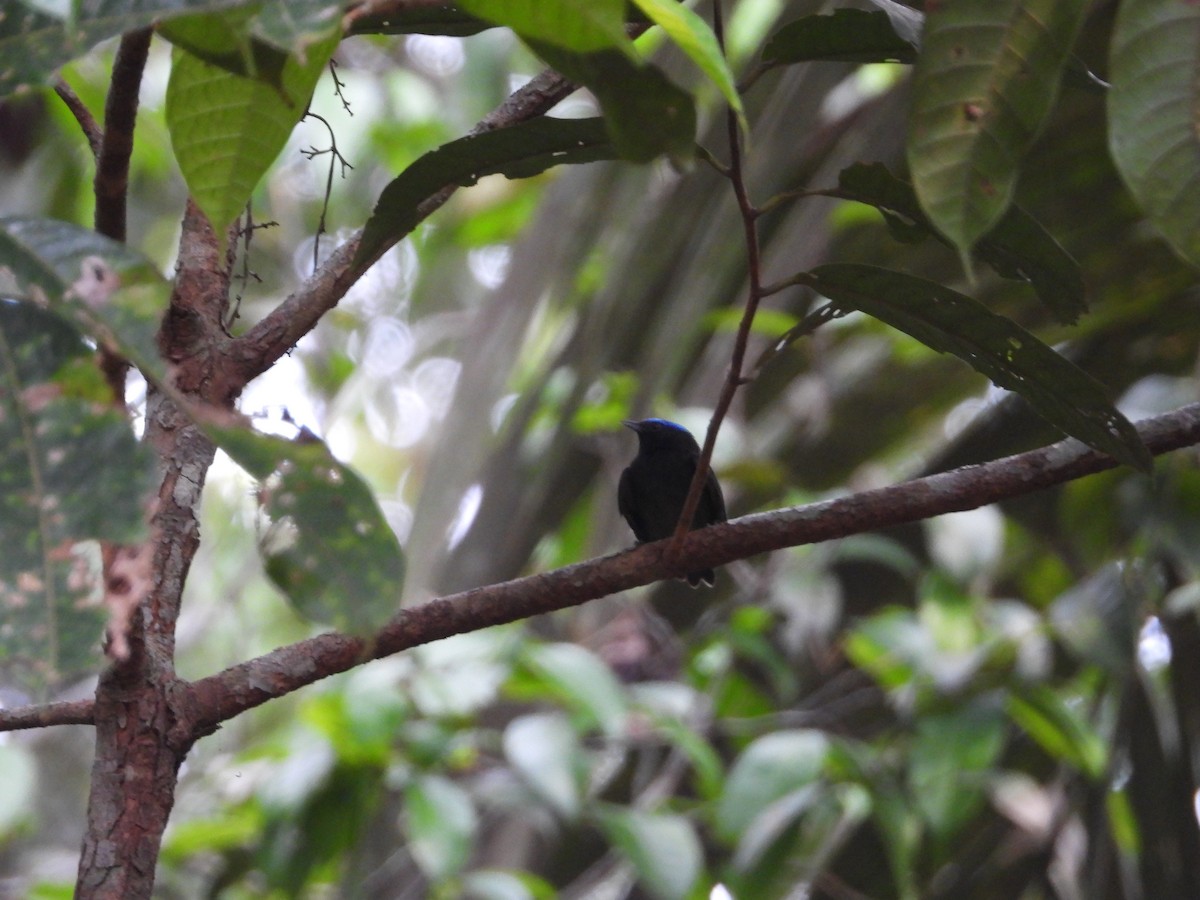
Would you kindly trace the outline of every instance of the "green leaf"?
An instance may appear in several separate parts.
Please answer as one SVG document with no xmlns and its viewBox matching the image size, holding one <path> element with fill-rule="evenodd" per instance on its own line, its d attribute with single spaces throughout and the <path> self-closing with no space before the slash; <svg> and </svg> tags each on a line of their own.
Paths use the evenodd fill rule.
<svg viewBox="0 0 1200 900">
<path fill-rule="evenodd" d="M 763 63 L 771 66 L 811 61 L 838 61 L 864 63 L 885 62 L 914 63 L 917 57 L 918 47 L 917 32 L 906 37 L 898 33 L 890 17 L 885 12 L 844 8 L 834 10 L 831 14 L 806 16 L 788 23 L 779 29 L 767 42 L 762 53 Z"/>
<path fill-rule="evenodd" d="M 994 228 L 975 245 L 975 254 L 1003 277 L 1028 281 L 1042 302 L 1060 321 L 1071 324 L 1086 310 L 1083 279 L 1078 264 L 1038 222 L 1017 206 L 1009 207 Z M 911 185 L 891 174 L 884 165 L 876 163 L 852 165 L 840 173 L 838 190 L 823 193 L 868 204 L 883 212 L 894 237 L 907 242 L 932 235 L 945 243 L 950 243 L 933 227 L 922 210 Z"/>
<path fill-rule="evenodd" d="M 916 737 L 911 750 L 910 791 L 933 834 L 942 841 L 949 841 L 985 804 L 986 775 L 1004 746 L 1005 729 L 1002 710 L 981 702 L 972 702 L 949 712 L 922 716 L 917 722 Z"/>
<path fill-rule="evenodd" d="M 995 315 L 974 299 L 923 279 L 870 266 L 854 264 L 834 264 L 814 269 L 812 287 L 830 300 L 838 310 L 860 310 L 912 336 L 936 351 L 953 353 L 999 386 L 1020 394 L 1045 419 L 1068 434 L 1136 468 L 1149 471 L 1153 461 L 1133 426 L 1108 400 L 1103 386 L 1011 320 Z"/>
<path fill-rule="evenodd" d="M 571 51 L 582 53 L 614 49 L 633 59 L 637 54 L 624 29 L 624 0 L 460 0 L 459 5 L 471 14 L 510 28 L 524 39 L 547 42 Z"/>
<path fill-rule="evenodd" d="M 625 730 L 628 707 L 623 689 L 607 665 L 586 649 L 574 644 L 556 643 L 552 644 L 530 644 L 522 656 L 522 662 L 555 688 L 555 692 L 565 703 L 584 709 L 592 724 L 611 736 L 622 735 Z"/>
<path fill-rule="evenodd" d="M 311 440 L 294 442 L 244 429 L 201 422 L 204 433 L 261 483 L 261 502 L 274 524 L 264 539 L 262 548 L 267 574 L 306 617 L 361 636 L 374 631 L 399 610 L 406 561 L 398 541 L 367 485 L 353 470 L 337 461 L 322 442 Z"/>
<path fill-rule="evenodd" d="M 336 33 L 309 48 L 303 64 L 293 57 L 286 58 L 276 80 L 281 88 L 219 68 L 180 48 L 175 48 L 166 99 L 166 117 L 175 153 L 189 190 L 220 236 L 246 204 L 256 184 L 282 149 L 297 122 L 303 117 L 314 87 L 341 35 Z M 267 54 L 268 65 L 276 57 Z"/>
<path fill-rule="evenodd" d="M 354 18 L 349 35 L 376 34 L 421 34 L 466 37 L 500 26 L 464 12 L 456 7 L 444 5 L 431 6 L 419 4 L 414 6 L 406 5 L 396 6 L 391 4 L 384 12 L 373 12 Z"/>
<path fill-rule="evenodd" d="M 692 96 L 671 82 L 656 66 L 636 63 L 617 51 L 602 51 L 586 54 L 573 53 L 543 42 L 530 42 L 531 46 L 546 62 L 573 81 L 581 83 L 593 93 L 602 107 L 605 125 L 617 154 L 624 159 L 637 162 L 646 162 L 664 154 L 689 159 L 695 153 L 696 112 Z"/>
<path fill-rule="evenodd" d="M 690 896 L 703 871 L 703 850 L 692 823 L 684 816 L 651 812 L 605 805 L 598 810 L 599 823 L 609 841 L 630 861 L 641 883 L 653 897 L 663 900 L 681 900 Z"/>
<path fill-rule="evenodd" d="M 436 775 L 424 775 L 413 780 L 405 789 L 405 817 L 408 848 L 421 871 L 427 878 L 436 883 L 460 873 L 469 860 L 479 822 L 470 795 L 450 779 Z"/>
<path fill-rule="evenodd" d="M 241 4 L 243 0 L 139 0 L 139 2 L 103 3 L 38 4 L 45 9 L 52 5 L 59 8 L 70 6 L 73 14 L 71 21 L 31 8 L 33 4 L 14 2 L 4 3 L 0 22 L 0 98 L 11 93 L 46 84 L 61 65 L 85 53 L 102 41 L 182 13 L 218 9 Z"/>
<path fill-rule="evenodd" d="M 1074 585 L 1050 604 L 1049 619 L 1062 642 L 1083 660 L 1101 666 L 1119 677 L 1126 676 L 1134 662 L 1139 629 L 1145 613 L 1147 598 L 1135 589 L 1135 577 L 1126 566 L 1113 562 Z"/>
<path fill-rule="evenodd" d="M 1196 129 L 1195 85 L 1200 67 L 1200 6 L 1171 0 L 1144 0 L 1121 4 L 1114 28 L 1110 55 L 1109 142 L 1114 161 L 1132 194 L 1176 252 L 1193 265 L 1200 265 L 1200 141 Z"/>
<path fill-rule="evenodd" d="M 1085 0 L 959 0 L 930 7 L 923 36 L 923 47 L 915 67 L 907 156 L 916 192 L 929 218 L 964 256 L 993 227 L 1009 206 L 1020 160 L 1041 129 L 1055 100 L 1064 66 L 1087 7 Z"/>
<path fill-rule="evenodd" d="M 1107 761 L 1107 750 L 1103 739 L 1076 710 L 1063 697 L 1046 687 L 1030 686 L 1020 692 L 1010 695 L 1007 705 L 1007 712 L 1014 722 L 1054 758 L 1067 763 L 1093 779 L 1103 778 Z"/>
<path fill-rule="evenodd" d="M 584 763 L 576 734 L 564 716 L 552 713 L 539 713 L 519 717 L 508 724 L 503 736 L 504 753 L 514 770 L 534 792 L 563 818 L 573 820 L 578 816 L 581 806 L 585 775 Z"/>
<path fill-rule="evenodd" d="M 473 186 L 482 176 L 499 173 L 511 178 L 531 177 L 561 163 L 579 163 L 611 158 L 614 154 L 601 121 L 597 119 L 576 120 L 541 118 L 509 128 L 472 135 L 444 145 L 420 157 L 384 189 L 364 230 L 356 258 L 356 266 L 373 259 L 387 247 L 410 232 L 420 220 L 419 203 L 445 187 L 454 185 Z"/>
<path fill-rule="evenodd" d="M 748 124 L 734 78 L 714 33 L 704 20 L 689 8 L 674 0 L 633 0 L 634 4 L 653 22 L 662 28 L 675 44 L 693 61 L 718 89 L 728 104 L 734 111 L 743 130 L 748 132 Z"/>
<path fill-rule="evenodd" d="M 771 803 L 811 783 L 820 776 L 828 750 L 828 741 L 820 732 L 805 730 L 779 731 L 757 739 L 746 748 L 734 763 L 715 811 L 714 828 L 720 837 L 729 842 L 737 841 L 763 809 Z"/>
<path fill-rule="evenodd" d="M 532 873 L 521 871 L 505 871 L 493 869 L 476 869 L 466 874 L 462 880 L 462 896 L 468 900 L 553 900 L 558 895 L 550 883 Z"/>
<path fill-rule="evenodd" d="M 102 309 L 149 300 L 161 308 L 166 286 L 151 264 L 127 247 L 66 223 L 15 217 L 0 219 L 0 296 L 11 298 L 0 301 L 0 547 L 0 670 L 5 680 L 40 698 L 64 681 L 93 671 L 100 666 L 99 641 L 106 613 L 97 605 L 99 556 L 83 543 L 93 539 L 134 544 L 145 537 L 145 507 L 155 483 L 154 456 L 135 439 L 127 417 L 112 407 L 109 389 L 93 361 L 93 350 L 80 338 L 78 322 Z"/>
</svg>

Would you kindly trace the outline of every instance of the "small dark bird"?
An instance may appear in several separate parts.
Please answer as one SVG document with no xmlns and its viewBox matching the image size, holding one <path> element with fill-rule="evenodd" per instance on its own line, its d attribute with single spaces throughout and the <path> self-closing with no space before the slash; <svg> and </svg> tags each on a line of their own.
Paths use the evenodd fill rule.
<svg viewBox="0 0 1200 900">
<path fill-rule="evenodd" d="M 693 436 L 682 426 L 664 419 L 652 418 L 639 421 L 624 421 L 624 425 L 637 433 L 639 441 L 639 453 L 620 477 L 617 507 L 632 529 L 639 543 L 657 541 L 671 536 L 679 519 L 700 455 L 700 448 Z M 691 526 L 692 530 L 727 521 L 726 510 L 721 487 L 710 467 Z M 694 588 L 702 580 L 711 586 L 716 582 L 713 569 L 687 573 L 687 580 Z"/>
</svg>

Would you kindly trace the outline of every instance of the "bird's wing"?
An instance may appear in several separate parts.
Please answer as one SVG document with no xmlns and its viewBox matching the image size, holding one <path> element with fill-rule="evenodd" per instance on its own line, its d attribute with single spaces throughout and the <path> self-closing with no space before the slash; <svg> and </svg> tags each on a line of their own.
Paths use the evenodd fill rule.
<svg viewBox="0 0 1200 900">
<path fill-rule="evenodd" d="M 636 505 L 634 501 L 631 471 L 626 467 L 620 478 L 618 488 L 618 510 L 630 526 L 639 541 L 643 540 L 644 529 L 640 518 L 636 513 Z"/>
<path fill-rule="evenodd" d="M 716 475 L 710 466 L 707 475 L 706 484 L 702 496 L 702 505 L 707 505 L 710 514 L 707 519 L 710 523 L 727 522 L 727 516 L 723 493 Z"/>
</svg>

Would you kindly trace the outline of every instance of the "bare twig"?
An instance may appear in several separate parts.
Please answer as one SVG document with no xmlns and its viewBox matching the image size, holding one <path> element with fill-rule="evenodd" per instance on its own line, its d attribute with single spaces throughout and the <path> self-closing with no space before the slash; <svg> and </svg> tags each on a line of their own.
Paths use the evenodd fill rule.
<svg viewBox="0 0 1200 900">
<path fill-rule="evenodd" d="M 320 318 L 337 304 L 349 289 L 391 244 L 383 246 L 374 258 L 354 263 L 362 233 L 360 229 L 348 241 L 337 248 L 301 287 L 236 342 L 232 353 L 239 367 L 238 378 L 243 384 L 265 371 L 316 325 Z M 576 85 L 552 70 L 545 70 L 514 93 L 477 123 L 470 134 L 477 134 L 527 121 L 545 113 L 576 89 Z M 457 189 L 457 185 L 448 185 L 427 198 L 419 207 L 419 220 L 423 220 L 443 205 Z M 393 236 L 393 243 L 402 236 Z"/>
<path fill-rule="evenodd" d="M 315 273 L 319 263 L 319 246 L 321 235 L 327 233 L 326 222 L 332 191 L 334 172 L 337 165 L 341 165 L 341 178 L 345 178 L 347 169 L 354 168 L 338 150 L 335 133 L 330 123 L 322 116 L 310 110 L 305 113 L 304 118 L 313 118 L 325 125 L 330 137 L 330 144 L 328 148 L 319 150 L 314 146 L 299 152 L 310 161 L 321 155 L 329 154 L 330 158 L 322 207 L 314 242 L 313 253 L 313 268 Z"/>
<path fill-rule="evenodd" d="M 746 247 L 749 286 L 744 310 L 735 339 L 725 380 L 706 433 L 705 439 L 688 494 L 675 529 L 673 545 L 678 546 L 692 523 L 708 473 L 717 436 L 739 386 L 743 385 L 742 369 L 754 318 L 762 295 L 760 250 L 757 226 L 758 212 L 750 201 L 744 178 L 743 161 L 738 119 L 733 109 L 729 108 L 725 117 L 730 157 L 727 175 L 733 188 L 741 216 Z M 720 45 L 724 50 L 724 33 L 721 3 L 717 0 L 713 7 L 714 32 Z"/>
<path fill-rule="evenodd" d="M 68 108 L 78 123 L 88 143 L 94 157 L 98 157 L 101 151 L 103 136 L 102 129 L 91 112 L 65 80 L 58 78 L 54 86 L 55 92 Z"/>
</svg>

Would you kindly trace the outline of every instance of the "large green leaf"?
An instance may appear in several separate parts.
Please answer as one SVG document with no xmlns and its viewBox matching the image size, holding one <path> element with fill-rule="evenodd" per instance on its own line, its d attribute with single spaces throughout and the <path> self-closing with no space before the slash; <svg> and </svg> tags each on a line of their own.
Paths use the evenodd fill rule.
<svg viewBox="0 0 1200 900">
<path fill-rule="evenodd" d="M 364 230 L 356 258 L 358 262 L 371 259 L 412 230 L 421 219 L 420 203 L 446 186 L 472 185 L 485 175 L 503 174 L 510 178 L 530 177 L 556 165 L 612 158 L 613 151 L 602 122 L 596 118 L 579 120 L 542 118 L 511 127 L 465 137 L 444 145 L 420 157 L 384 189 Z"/>
<path fill-rule="evenodd" d="M 273 521 L 261 548 L 268 575 L 306 617 L 354 634 L 368 634 L 380 626 L 399 610 L 405 570 L 404 553 L 369 488 L 354 471 L 338 462 L 323 443 L 316 440 L 289 441 L 239 428 L 209 424 L 201 424 L 210 438 L 261 483 L 260 498 L 264 510 Z"/>
<path fill-rule="evenodd" d="M 190 191 L 219 235 L 244 207 L 257 183 L 282 149 L 294 127 L 305 112 L 314 87 L 339 40 L 338 32 L 308 47 L 303 62 L 291 55 L 281 62 L 273 49 L 259 57 L 249 55 L 267 68 L 265 81 L 212 65 L 178 46 L 174 51 L 166 101 L 166 117 L 175 154 Z M 232 37 L 223 52 L 230 60 L 243 58 L 247 48 Z M 242 33 L 227 19 L 217 19 L 230 27 L 224 33 L 235 35 Z"/>
<path fill-rule="evenodd" d="M 806 16 L 788 23 L 774 33 L 765 46 L 762 54 L 763 64 L 770 66 L 812 61 L 841 61 L 862 63 L 892 61 L 911 64 L 917 59 L 919 31 L 901 35 L 886 12 L 845 8 L 834 10 L 831 14 Z"/>
<path fill-rule="evenodd" d="M 683 816 L 604 805 L 598 811 L 599 822 L 609 840 L 631 863 L 641 883 L 651 896 L 663 900 L 680 900 L 690 897 L 703 871 L 703 853 L 699 839 L 690 820 Z"/>
<path fill-rule="evenodd" d="M 693 98 L 664 75 L 656 66 L 636 63 L 617 51 L 607 50 L 584 54 L 567 51 L 548 43 L 531 41 L 530 46 L 556 70 L 591 90 L 602 107 L 606 127 L 617 154 L 622 158 L 637 162 L 646 162 L 664 154 L 684 158 L 694 155 L 696 113 Z"/>
<path fill-rule="evenodd" d="M 468 862 L 479 823 L 470 794 L 450 779 L 437 775 L 421 775 L 405 787 L 405 820 L 409 851 L 425 876 L 435 882 L 457 875 Z"/>
<path fill-rule="evenodd" d="M 933 282 L 872 266 L 852 264 L 834 264 L 813 269 L 810 285 L 829 300 L 836 311 L 860 310 L 906 333 L 939 352 L 953 353 L 998 385 L 1023 396 L 1037 412 L 1061 430 L 1126 463 L 1148 471 L 1153 462 L 1133 426 L 1107 399 L 1104 386 L 1012 321 L 992 313 L 976 300 Z"/>
<path fill-rule="evenodd" d="M 38 11 L 21 2 L 4 2 L 0 18 L 0 97 L 21 90 L 46 84 L 61 65 L 85 53 L 101 41 L 182 13 L 221 9 L 245 4 L 245 0 L 145 0 L 121 0 L 117 2 L 60 4 L 72 8 L 76 16 L 70 22 L 48 13 L 49 4 L 40 4 Z"/>
<path fill-rule="evenodd" d="M 1109 102 L 1110 147 L 1120 173 L 1143 209 L 1175 250 L 1192 265 L 1200 265 L 1200 137 L 1197 133 L 1196 83 L 1200 75 L 1200 5 L 1172 0 L 1142 0 L 1121 4 L 1112 39 Z"/>
<path fill-rule="evenodd" d="M 714 33 L 701 17 L 675 0 L 632 0 L 651 21 L 660 26 L 676 45 L 692 60 L 720 91 L 726 102 L 735 112 L 743 129 L 748 130 L 741 99 L 731 71 Z"/>
<path fill-rule="evenodd" d="M 975 245 L 974 253 L 1003 277 L 1028 281 L 1046 307 L 1062 322 L 1072 323 L 1087 309 L 1082 276 L 1077 263 L 1039 223 L 1020 208 L 1014 205 L 1009 207 L 995 227 Z M 895 177 L 881 163 L 853 165 L 840 173 L 838 190 L 823 193 L 872 205 L 881 210 L 896 237 L 907 241 L 932 235 L 947 243 L 924 215 L 911 185 Z"/>
<path fill-rule="evenodd" d="M 637 54 L 624 29 L 624 0 L 460 0 L 459 5 L 469 13 L 512 29 L 524 39 L 547 42 L 571 51 L 582 53 L 611 49 L 615 49 L 632 58 Z"/>
<path fill-rule="evenodd" d="M 1083 0 L 958 0 L 929 7 L 921 50 L 915 69 L 907 157 L 917 194 L 929 218 L 964 255 L 998 221 L 1010 203 L 1020 160 L 1042 127 L 1056 98 L 1061 76 L 1088 3 Z"/>
<path fill-rule="evenodd" d="M 66 224 L 41 220 L 0 218 L 0 297 L 0 318 L 0 548 L 0 681 L 40 697 L 66 681 L 98 669 L 100 642 L 106 613 L 99 605 L 99 551 L 89 541 L 136 543 L 145 537 L 145 509 L 154 485 L 153 455 L 135 439 L 127 418 L 112 406 L 108 386 L 95 364 L 93 351 L 68 322 L 40 305 L 62 307 L 65 303 L 117 303 L 123 294 L 138 295 L 147 279 L 162 282 L 156 272 L 124 246 Z"/>
<path fill-rule="evenodd" d="M 791 730 L 778 732 L 758 738 L 748 746 L 738 758 L 731 769 L 722 795 L 716 807 L 714 826 L 718 836 L 731 843 L 739 840 L 765 807 L 797 790 L 812 784 L 821 774 L 829 747 L 827 739 L 820 732 L 811 730 Z"/>
</svg>

